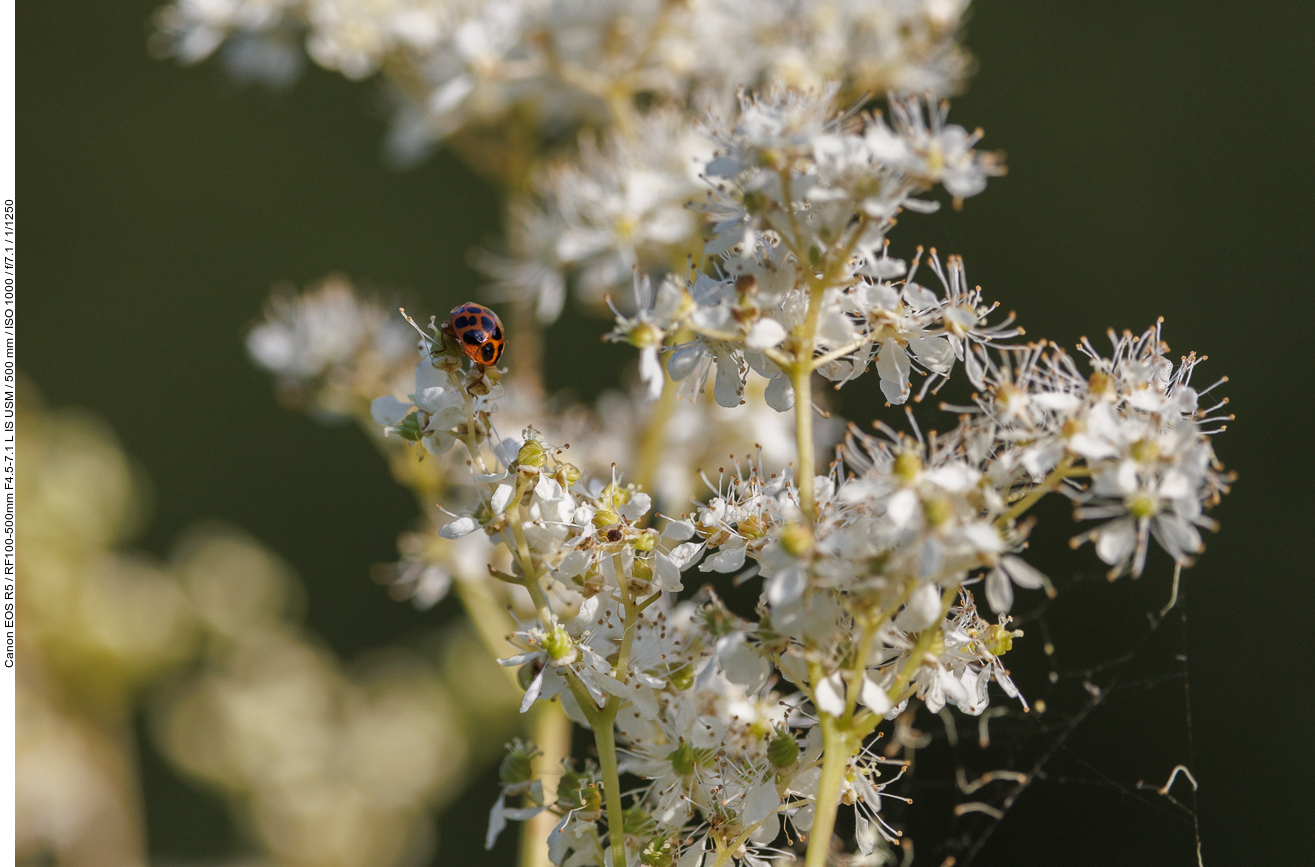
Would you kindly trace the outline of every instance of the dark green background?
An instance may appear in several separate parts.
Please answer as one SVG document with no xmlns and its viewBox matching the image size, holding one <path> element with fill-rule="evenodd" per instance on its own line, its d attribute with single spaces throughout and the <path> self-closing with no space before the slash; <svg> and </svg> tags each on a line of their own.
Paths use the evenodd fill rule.
<svg viewBox="0 0 1315 867">
<path fill-rule="evenodd" d="M 1310 864 L 1308 827 L 1312 811 L 1312 626 L 1310 398 L 1311 64 L 1309 4 L 1028 2 L 979 4 L 967 36 L 982 68 L 953 112 L 958 122 L 987 128 L 986 145 L 1007 150 L 1010 172 L 960 214 L 909 219 L 896 236 L 897 248 L 924 240 L 966 256 L 970 278 L 1019 313 L 1030 334 L 1062 341 L 1168 318 L 1166 337 L 1176 351 L 1208 351 L 1202 383 L 1226 372 L 1237 421 L 1216 443 L 1220 456 L 1241 478 L 1218 512 L 1224 528 L 1187 579 L 1192 700 L 1206 864 Z M 478 286 L 464 253 L 497 229 L 493 194 L 446 154 L 404 174 L 385 169 L 379 158 L 383 110 L 374 90 L 313 69 L 290 94 L 235 90 L 213 65 L 184 70 L 149 58 L 145 48 L 153 2 L 19 3 L 18 188 L 21 363 L 53 403 L 85 405 L 106 416 L 155 483 L 156 513 L 144 545 L 161 552 L 195 518 L 221 517 L 250 531 L 293 563 L 309 585 L 308 622 L 345 655 L 428 630 L 452 609 L 422 614 L 392 602 L 365 578 L 370 564 L 387 559 L 414 509 L 357 430 L 322 427 L 276 406 L 270 384 L 243 356 L 242 336 L 275 281 L 306 282 L 338 270 L 365 285 L 406 294 L 419 309 L 441 312 Z M 1190 830 L 1112 788 L 1050 785 L 1028 793 L 977 864 L 1194 864 Z M 1125 785 L 1143 777 L 1160 782 L 1183 750 L 1181 694 L 1174 691 L 1165 711 L 1099 711 L 1082 757 Z M 152 851 L 161 861 L 215 856 L 239 847 L 217 802 L 193 793 L 153 759 L 146 782 Z M 587 395 L 601 386 L 590 353 L 601 325 L 587 320 L 555 329 L 554 383 Z M 473 845 L 491 796 L 488 780 L 442 822 L 447 847 L 435 864 L 489 863 Z M 1164 598 L 1163 568 L 1146 599 Z M 1131 591 L 1108 588 L 1104 605 Z M 1098 609 L 1086 626 L 1099 636 Z"/>
</svg>

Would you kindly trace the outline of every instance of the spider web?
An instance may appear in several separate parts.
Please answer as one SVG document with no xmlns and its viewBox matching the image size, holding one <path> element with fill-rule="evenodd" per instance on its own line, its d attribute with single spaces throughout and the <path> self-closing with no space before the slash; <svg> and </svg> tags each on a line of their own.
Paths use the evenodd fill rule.
<svg viewBox="0 0 1315 867">
<path fill-rule="evenodd" d="M 886 815 L 898 827 L 904 827 L 902 865 L 916 863 L 956 867 L 988 863 L 988 844 L 1001 829 L 1027 820 L 1014 809 L 1057 787 L 1083 791 L 1084 817 L 1069 820 L 1073 828 L 1099 828 L 1115 794 L 1152 819 L 1156 828 L 1183 828 L 1195 842 L 1195 851 L 1184 852 L 1182 863 L 1203 865 L 1193 753 L 1186 596 L 1173 587 L 1148 575 L 1137 587 L 1109 586 L 1103 575 L 1081 575 L 1067 582 L 1056 599 L 1015 614 L 1014 625 L 1027 633 L 1010 655 L 1031 644 L 1039 653 L 1023 650 L 1010 672 L 1032 706 L 1027 711 L 993 688 L 993 705 L 977 719 L 946 709 L 936 718 L 926 711 L 908 714 L 886 729 L 884 752 L 910 761 L 909 773 L 885 791 L 900 797 L 886 802 Z M 1108 733 L 1088 749 L 1073 743 L 1082 730 L 1099 726 L 1102 716 L 1123 717 L 1112 726 L 1123 738 L 1137 734 L 1138 720 L 1155 719 L 1162 728 L 1111 752 Z M 1012 846 L 1009 863 L 1027 863 L 1029 853 Z M 1138 597 L 1142 604 L 1132 608 L 1122 599 L 1099 599 L 1101 594 Z M 1085 619 L 1101 624 L 1091 635 L 1074 626 Z M 1164 592 L 1159 606 L 1150 606 L 1153 591 Z M 1109 621 L 1122 605 L 1123 622 Z M 1068 831 L 1050 825 L 1047 835 Z"/>
</svg>

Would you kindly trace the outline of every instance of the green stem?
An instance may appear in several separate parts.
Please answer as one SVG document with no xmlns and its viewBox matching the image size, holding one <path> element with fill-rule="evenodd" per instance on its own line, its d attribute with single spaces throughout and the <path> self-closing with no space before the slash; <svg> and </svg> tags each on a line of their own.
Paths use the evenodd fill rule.
<svg viewBox="0 0 1315 867">
<path fill-rule="evenodd" d="M 811 381 L 812 372 L 809 364 L 797 359 L 790 372 L 795 395 L 795 410 L 797 453 L 797 465 L 795 480 L 798 489 L 801 509 L 811 532 L 815 520 L 814 457 Z M 808 355 L 812 354 L 810 338 L 807 342 L 809 346 Z"/>
<path fill-rule="evenodd" d="M 612 862 L 615 867 L 627 866 L 622 806 L 614 730 L 615 710 L 609 714 L 606 710 L 598 714 L 599 720 L 593 726 L 603 784 L 608 823 L 609 844 L 612 851 Z"/>
<path fill-rule="evenodd" d="M 956 584 L 943 590 L 941 612 L 936 624 L 927 628 L 920 636 L 907 662 L 895 681 L 887 691 L 888 696 L 894 705 L 898 703 L 905 687 L 923 661 L 927 652 L 936 639 L 943 631 L 944 619 L 958 593 L 959 588 Z"/>
<path fill-rule="evenodd" d="M 634 478 L 636 486 L 643 490 L 651 490 L 652 484 L 665 442 L 666 427 L 674 411 L 677 402 L 678 384 L 671 379 L 664 369 L 664 381 L 662 393 L 654 406 L 652 415 L 647 421 L 639 446 L 639 457 Z"/>
<path fill-rule="evenodd" d="M 825 867 L 830 852 L 837 812 L 849 762 L 857 750 L 859 742 L 852 733 L 841 726 L 839 721 L 827 714 L 819 714 L 823 735 L 823 761 L 814 808 L 814 816 L 805 859 L 805 867 Z"/>
</svg>

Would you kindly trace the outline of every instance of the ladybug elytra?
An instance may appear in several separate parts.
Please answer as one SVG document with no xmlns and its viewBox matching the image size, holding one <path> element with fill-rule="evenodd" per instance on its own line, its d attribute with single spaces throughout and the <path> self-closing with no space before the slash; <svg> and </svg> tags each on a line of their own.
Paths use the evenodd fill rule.
<svg viewBox="0 0 1315 867">
<path fill-rule="evenodd" d="M 505 349 L 505 337 L 499 317 L 491 310 L 481 305 L 469 302 L 460 305 L 452 310 L 448 324 L 451 333 L 456 339 L 463 353 L 477 364 L 488 366 L 496 364 Z"/>
</svg>

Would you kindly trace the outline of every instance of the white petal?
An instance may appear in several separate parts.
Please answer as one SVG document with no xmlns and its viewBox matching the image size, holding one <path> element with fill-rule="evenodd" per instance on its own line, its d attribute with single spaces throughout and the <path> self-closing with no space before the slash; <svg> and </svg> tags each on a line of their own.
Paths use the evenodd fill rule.
<svg viewBox="0 0 1315 867">
<path fill-rule="evenodd" d="M 505 802 L 505 791 L 499 795 L 491 810 L 486 834 L 485 849 L 491 850 L 498 837 L 507 824 L 504 812 Z"/>
<path fill-rule="evenodd" d="M 903 609 L 897 617 L 895 623 L 901 629 L 907 632 L 916 632 L 931 626 L 941 615 L 941 594 L 938 587 L 932 584 L 927 584 L 914 591 Z"/>
<path fill-rule="evenodd" d="M 540 670 L 531 681 L 527 688 L 520 706 L 520 713 L 526 713 L 537 699 L 543 686 L 545 669 Z"/>
<path fill-rule="evenodd" d="M 667 369 L 672 380 L 679 382 L 689 376 L 698 362 L 705 354 L 705 347 L 700 342 L 693 342 L 675 349 L 668 360 Z"/>
<path fill-rule="evenodd" d="M 765 581 L 764 589 L 768 602 L 773 607 L 787 604 L 801 598 L 807 586 L 807 572 L 800 566 L 791 566 L 778 571 Z"/>
<path fill-rule="evenodd" d="M 756 784 L 747 794 L 744 801 L 742 816 L 742 825 L 752 825 L 761 822 L 776 811 L 780 804 L 780 800 L 774 780 L 769 780 Z"/>
<path fill-rule="evenodd" d="M 714 386 L 714 397 L 720 406 L 731 408 L 739 406 L 743 401 L 744 384 L 739 365 L 733 355 L 728 353 L 719 355 L 716 359 L 717 371 Z"/>
<path fill-rule="evenodd" d="M 748 348 L 759 351 L 776 347 L 786 338 L 786 329 L 773 318 L 763 318 L 754 323 L 747 336 L 745 342 Z"/>
<path fill-rule="evenodd" d="M 782 372 L 771 379 L 765 391 L 765 400 L 769 407 L 778 412 L 787 412 L 793 408 L 795 401 L 795 392 L 789 377 Z"/>
<path fill-rule="evenodd" d="M 660 361 L 657 347 L 647 347 L 640 351 L 640 378 L 647 388 L 647 398 L 651 401 L 657 400 L 661 395 L 665 381 L 663 370 Z"/>
<path fill-rule="evenodd" d="M 743 633 L 736 633 L 718 641 L 718 660 L 727 679 L 733 683 L 744 687 L 750 693 L 756 692 L 766 681 L 771 672 L 771 666 L 769 662 L 747 645 Z"/>
<path fill-rule="evenodd" d="M 884 715 L 891 707 L 891 702 L 886 692 L 869 677 L 865 676 L 859 693 L 859 702 L 879 715 Z"/>
<path fill-rule="evenodd" d="M 1096 552 L 1102 561 L 1113 566 L 1125 562 L 1134 552 L 1137 540 L 1136 531 L 1132 519 L 1121 519 L 1108 523 L 1097 529 L 1096 544 Z"/>
<path fill-rule="evenodd" d="M 905 488 L 889 499 L 887 506 L 887 515 L 896 526 L 902 528 L 906 526 L 911 522 L 918 512 L 920 504 L 917 494 L 911 489 Z"/>
<path fill-rule="evenodd" d="M 670 555 L 674 564 L 682 571 L 686 568 L 702 553 L 704 546 L 702 542 L 687 542 L 679 545 L 671 551 Z"/>
<path fill-rule="evenodd" d="M 376 399 L 371 403 L 371 414 L 375 422 L 383 426 L 395 426 L 401 423 L 412 409 L 412 405 L 401 401 L 391 396 L 384 396 Z"/>
<path fill-rule="evenodd" d="M 691 538 L 695 532 L 695 528 L 693 524 L 685 521 L 671 520 L 667 524 L 662 533 L 662 537 L 673 541 L 682 542 Z"/>
<path fill-rule="evenodd" d="M 555 502 L 561 499 L 565 493 L 561 485 L 554 479 L 544 474 L 540 474 L 540 478 L 536 484 L 534 490 L 535 495 L 542 500 L 549 502 Z"/>
<path fill-rule="evenodd" d="M 699 840 L 689 847 L 681 856 L 677 863 L 677 867 L 701 867 L 704 855 L 704 850 L 703 841 Z"/>
<path fill-rule="evenodd" d="M 501 515 L 511 500 L 514 489 L 512 485 L 503 483 L 497 486 L 491 497 L 490 504 L 493 515 Z"/>
<path fill-rule="evenodd" d="M 766 818 L 750 836 L 750 841 L 760 846 L 769 846 L 776 838 L 780 832 L 781 821 L 778 814 L 773 813 Z M 749 859 L 745 858 L 745 863 L 749 864 Z M 768 862 L 759 862 L 765 865 Z"/>
<path fill-rule="evenodd" d="M 587 552 L 580 550 L 574 550 L 567 554 L 553 574 L 560 580 L 568 580 L 581 574 L 589 564 L 590 556 Z"/>
<path fill-rule="evenodd" d="M 743 567 L 745 561 L 746 549 L 742 547 L 721 549 L 699 565 L 699 570 L 703 572 L 715 571 L 724 573 L 736 571 Z"/>
<path fill-rule="evenodd" d="M 989 572 L 985 580 L 986 599 L 991 608 L 998 613 L 1008 613 L 1012 607 L 1014 596 L 1011 583 L 1008 576 L 1002 568 L 996 567 Z"/>
<path fill-rule="evenodd" d="M 839 673 L 834 673 L 820 681 L 815 690 L 815 705 L 819 711 L 834 717 L 839 717 L 844 713 L 845 705 L 845 684 Z"/>
<path fill-rule="evenodd" d="M 1034 590 L 1043 588 L 1048 583 L 1043 573 L 1036 569 L 1021 558 L 1013 555 L 1007 555 L 1002 560 L 1002 565 L 1014 583 L 1021 587 Z"/>
<path fill-rule="evenodd" d="M 656 563 L 656 576 L 658 586 L 663 590 L 670 592 L 677 592 L 683 589 L 683 584 L 681 580 L 681 571 L 669 555 L 658 552 L 655 557 Z"/>
<path fill-rule="evenodd" d="M 454 539 L 462 537 L 471 533 L 478 529 L 480 525 L 476 519 L 469 516 L 465 516 L 457 519 L 445 525 L 440 529 L 439 533 L 442 538 L 450 539 Z"/>
<path fill-rule="evenodd" d="M 630 501 L 619 507 L 618 512 L 622 518 L 633 523 L 643 517 L 651 508 L 652 502 L 651 498 L 648 494 L 640 492 L 632 495 Z"/>
</svg>

